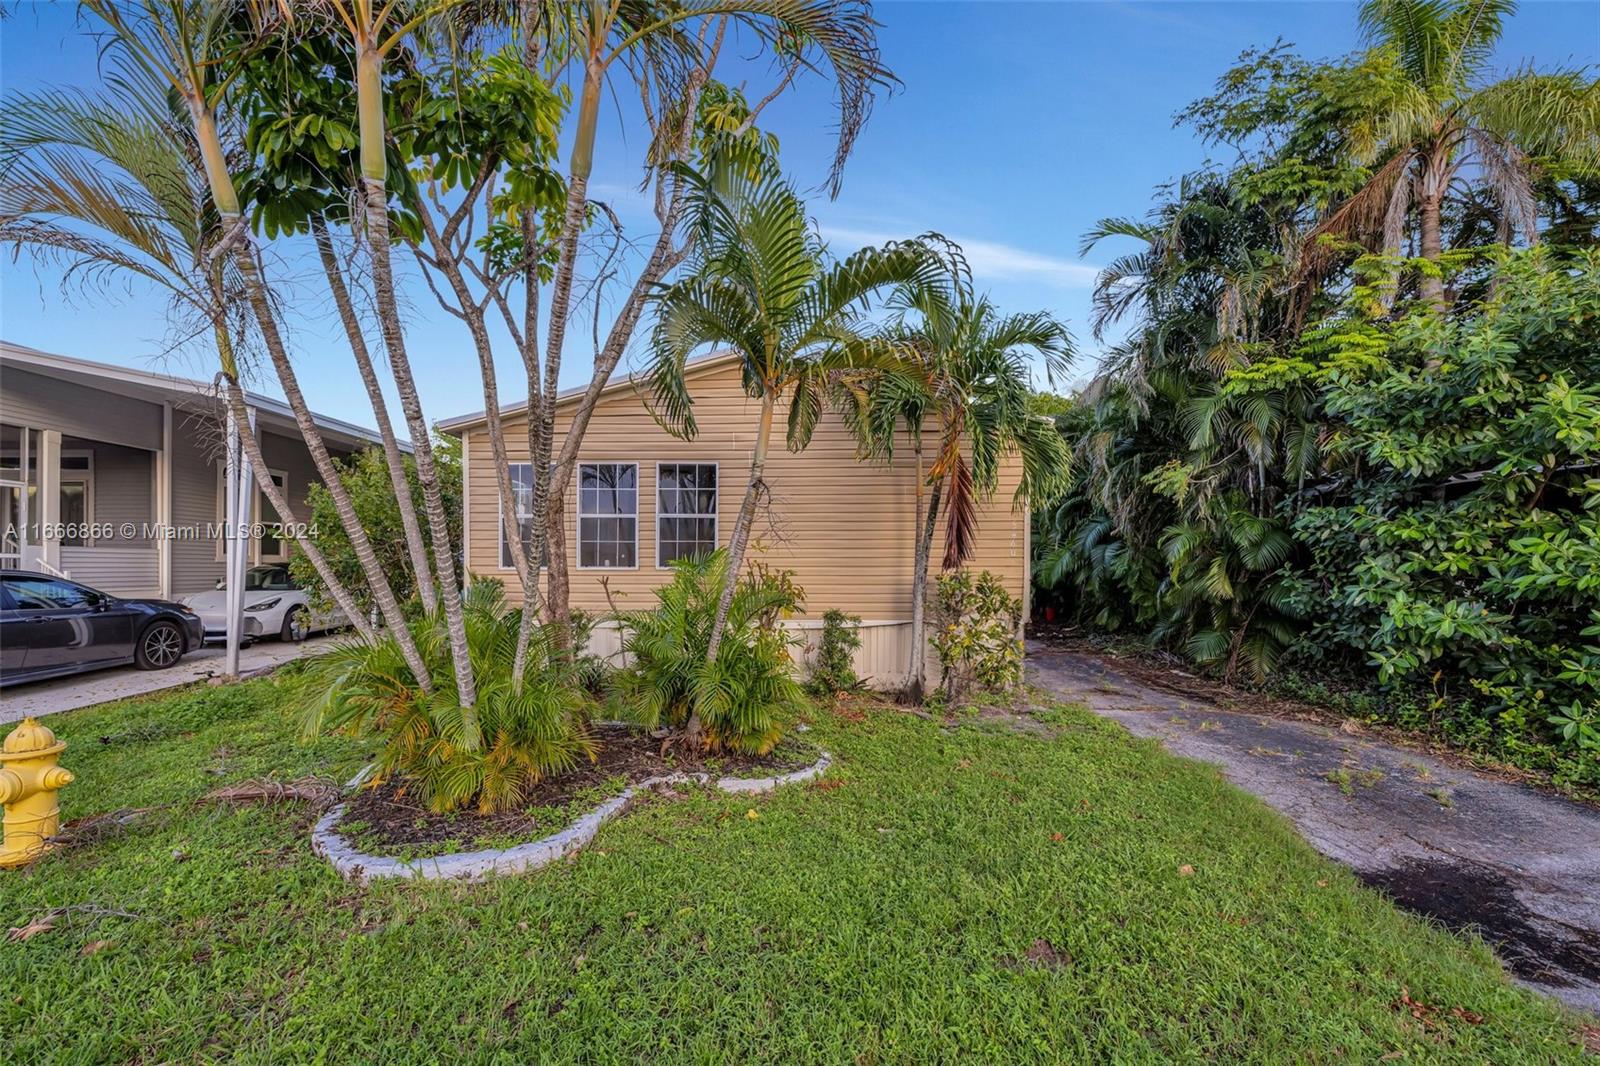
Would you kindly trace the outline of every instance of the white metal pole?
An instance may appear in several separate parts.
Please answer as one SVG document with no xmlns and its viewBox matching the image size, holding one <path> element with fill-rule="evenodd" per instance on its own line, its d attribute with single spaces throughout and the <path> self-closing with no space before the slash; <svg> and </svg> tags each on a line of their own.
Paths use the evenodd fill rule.
<svg viewBox="0 0 1600 1066">
<path fill-rule="evenodd" d="M 226 611 L 224 675 L 230 677 L 237 676 L 239 664 L 239 646 L 242 602 L 235 574 L 237 558 L 241 549 L 238 525 L 239 463 L 241 450 L 239 432 L 234 414 L 231 409 L 227 412 L 226 453 L 224 484 L 225 607 Z"/>
</svg>

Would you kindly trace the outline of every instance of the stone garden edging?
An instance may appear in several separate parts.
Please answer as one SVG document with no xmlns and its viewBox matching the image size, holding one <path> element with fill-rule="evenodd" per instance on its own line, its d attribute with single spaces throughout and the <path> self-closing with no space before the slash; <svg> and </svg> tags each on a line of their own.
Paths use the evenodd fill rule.
<svg viewBox="0 0 1600 1066">
<path fill-rule="evenodd" d="M 793 772 L 762 778 L 721 777 L 714 780 L 707 773 L 678 773 L 650 778 L 632 785 L 554 834 L 507 848 L 479 850 L 407 860 L 367 854 L 354 847 L 336 831 L 347 805 L 339 803 L 324 814 L 312 828 L 312 848 L 347 879 L 365 882 L 378 878 L 480 879 L 488 875 L 525 872 L 546 866 L 586 846 L 603 825 L 624 813 L 638 794 L 665 785 L 695 782 L 710 783 L 722 791 L 735 794 L 767 793 L 781 786 L 820 777 L 832 763 L 832 757 L 824 750 L 814 764 Z M 369 764 L 346 786 L 353 789 L 363 783 L 374 768 Z"/>
</svg>

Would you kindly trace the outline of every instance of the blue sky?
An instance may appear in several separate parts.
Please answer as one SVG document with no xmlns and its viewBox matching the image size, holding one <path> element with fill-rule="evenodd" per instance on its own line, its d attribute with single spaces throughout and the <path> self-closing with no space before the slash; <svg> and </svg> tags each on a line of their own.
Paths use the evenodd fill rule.
<svg viewBox="0 0 1600 1066">
<path fill-rule="evenodd" d="M 1095 264 L 1116 252 L 1110 245 L 1079 260 L 1081 235 L 1101 216 L 1143 213 L 1154 187 L 1204 163 L 1208 151 L 1185 129 L 1173 129 L 1172 114 L 1209 88 L 1243 49 L 1283 38 L 1311 56 L 1338 56 L 1359 46 L 1353 3 L 932 3 L 879 3 L 883 56 L 905 85 L 879 103 L 847 169 L 842 194 L 831 202 L 818 191 L 812 208 L 836 253 L 933 228 L 964 243 L 980 285 L 1006 310 L 1049 310 L 1068 320 L 1080 344 L 1079 374 L 1091 368 L 1097 349 L 1085 325 Z M 0 265 L 0 336 L 53 352 L 206 377 L 205 352 L 173 352 L 162 298 L 137 287 L 104 298 L 63 300 L 55 273 L 6 258 Z M 362 423 L 371 415 L 341 335 L 318 288 L 294 283 L 309 272 L 300 248 L 274 246 L 275 272 L 293 298 L 290 327 L 298 371 L 314 408 Z M 0 77 L 7 93 L 97 81 L 95 43 L 78 28 L 70 4 L 22 3 L 0 27 Z M 483 407 L 475 362 L 461 325 L 439 310 L 419 280 L 410 287 L 409 343 L 427 414 L 433 420 Z M 1600 65 L 1600 3 L 1528 2 L 1508 23 L 1496 66 Z M 763 123 L 780 137 L 785 165 L 804 189 L 821 186 L 833 148 L 829 86 L 814 80 L 771 107 Z M 643 142 L 637 126 L 628 131 L 608 100 L 592 194 L 611 201 L 635 235 L 652 236 L 637 188 Z M 564 385 L 588 380 L 588 350 L 569 345 Z M 503 396 L 519 397 L 520 366 L 508 347 L 500 364 Z M 754 93 L 765 69 L 742 70 L 737 62 L 718 74 L 734 82 L 748 72 Z M 625 365 L 642 361 L 642 338 L 636 338 Z M 256 387 L 277 392 L 265 378 Z"/>
</svg>

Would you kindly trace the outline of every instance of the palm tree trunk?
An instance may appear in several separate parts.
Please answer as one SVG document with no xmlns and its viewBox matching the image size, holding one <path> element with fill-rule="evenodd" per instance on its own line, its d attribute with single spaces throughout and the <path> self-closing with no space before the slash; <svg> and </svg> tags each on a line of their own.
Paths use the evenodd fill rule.
<svg viewBox="0 0 1600 1066">
<path fill-rule="evenodd" d="M 226 240 L 237 240 L 242 245 L 233 252 L 254 315 L 301 434 L 352 544 L 363 573 L 405 659 L 424 691 L 430 688 L 430 677 L 390 586 L 300 390 L 262 278 L 210 106 L 202 97 L 187 98 L 214 203 L 221 217 Z"/>
<path fill-rule="evenodd" d="M 424 690 L 428 689 L 428 670 L 407 626 L 407 620 L 373 548 L 369 538 L 302 393 L 279 331 L 251 245 L 247 241 L 236 257 L 255 316 L 284 393 L 315 466 L 333 502 L 373 596 L 406 661 Z"/>
<path fill-rule="evenodd" d="M 1454 170 L 1450 161 L 1451 146 L 1441 136 L 1426 153 L 1419 179 L 1419 222 L 1420 256 L 1431 264 L 1438 264 L 1442 256 L 1442 204 Z M 1424 300 L 1441 313 L 1448 308 L 1442 278 L 1431 274 L 1423 274 L 1420 284 L 1420 292 Z"/>
<path fill-rule="evenodd" d="M 409 363 L 393 277 L 385 184 L 386 170 L 381 56 L 369 34 L 364 31 L 355 34 L 361 170 L 365 212 L 373 264 L 373 282 L 385 347 L 414 450 L 414 458 L 423 495 L 460 704 L 469 709 L 476 701 L 476 682 L 468 648 L 460 587 L 457 583 L 453 551 L 431 439 Z"/>
<path fill-rule="evenodd" d="M 720 596 L 708 644 L 707 661 L 714 662 L 718 654 L 727 619 L 736 590 L 763 482 L 764 469 L 770 439 L 775 406 L 775 393 L 769 389 L 764 393 L 758 431 L 746 491 L 730 540 L 726 577 Z M 685 738 L 691 748 L 698 747 L 702 740 L 702 728 L 698 712 L 692 710 L 685 729 Z"/>
<path fill-rule="evenodd" d="M 423 538 L 402 456 L 373 364 L 324 220 L 319 214 L 312 214 L 311 229 L 328 283 L 371 404 L 381 438 L 392 485 L 396 498 L 417 588 L 424 609 L 431 612 L 437 604 L 437 594 L 426 542 Z"/>
<path fill-rule="evenodd" d="M 721 593 L 709 640 L 707 656 L 708 661 L 715 661 L 740 574 L 760 494 L 764 484 L 764 469 L 769 447 L 776 400 L 775 392 L 769 388 L 763 396 L 759 426 L 746 490 L 730 541 L 727 579 Z"/>
<path fill-rule="evenodd" d="M 545 457 L 550 453 L 561 356 L 568 321 L 580 234 L 587 217 L 586 191 L 592 163 L 599 108 L 605 73 L 597 59 L 591 59 L 586 66 L 575 137 L 570 159 L 567 198 L 561 234 L 560 251 L 551 290 L 546 341 L 545 372 L 539 415 L 539 441 Z M 569 644 L 570 607 L 568 600 L 569 583 L 564 549 L 559 552 L 553 538 L 548 555 L 549 578 L 546 607 L 549 620 L 555 628 L 555 645 L 564 652 Z M 548 529 L 558 524 L 564 478 L 550 477 L 552 484 L 545 494 L 543 518 Z"/>
<path fill-rule="evenodd" d="M 1441 222 L 1442 194 L 1432 194 L 1423 196 L 1419 206 L 1420 222 L 1420 256 L 1436 265 L 1442 256 Z M 1439 311 L 1447 310 L 1443 279 L 1432 273 L 1424 273 L 1421 279 L 1420 290 L 1423 299 Z"/>
<path fill-rule="evenodd" d="M 911 692 L 919 702 L 924 692 L 926 671 L 926 620 L 927 580 L 930 566 L 932 541 L 937 527 L 942 488 L 942 479 L 931 488 L 925 515 L 919 512 L 912 591 L 912 669 Z M 919 453 L 918 471 L 920 476 L 921 466 Z"/>
<path fill-rule="evenodd" d="M 406 351 L 390 260 L 387 210 L 383 182 L 364 179 L 369 242 L 373 248 L 374 285 L 385 344 L 397 390 L 412 441 L 419 480 L 423 489 L 425 506 L 460 703 L 468 708 L 476 702 L 475 678 L 468 650 L 460 587 L 456 579 L 452 542 L 445 513 L 438 471 L 427 426 Z"/>
</svg>

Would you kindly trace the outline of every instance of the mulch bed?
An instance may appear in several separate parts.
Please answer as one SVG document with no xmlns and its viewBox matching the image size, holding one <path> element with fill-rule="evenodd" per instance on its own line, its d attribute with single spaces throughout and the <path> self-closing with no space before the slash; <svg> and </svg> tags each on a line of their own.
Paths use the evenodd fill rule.
<svg viewBox="0 0 1600 1066">
<path fill-rule="evenodd" d="M 532 840 L 559 831 L 589 808 L 620 792 L 624 786 L 667 774 L 705 772 L 714 776 L 767 777 L 804 768 L 817 759 L 816 750 L 787 739 L 767 756 L 757 757 L 724 753 L 698 760 L 675 749 L 663 758 L 660 739 L 624 727 L 602 726 L 593 730 L 599 745 L 597 762 L 583 762 L 571 770 L 545 778 L 532 789 L 522 809 L 482 816 L 470 808 L 443 815 L 430 811 L 420 797 L 408 792 L 406 782 L 391 778 L 374 787 L 361 787 L 348 799 L 341 823 L 363 848 L 375 853 L 436 852 L 443 846 L 459 845 L 463 850 L 490 845 L 479 843 Z"/>
</svg>

